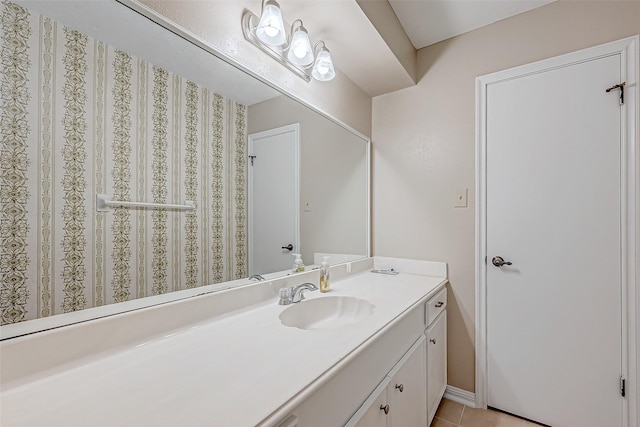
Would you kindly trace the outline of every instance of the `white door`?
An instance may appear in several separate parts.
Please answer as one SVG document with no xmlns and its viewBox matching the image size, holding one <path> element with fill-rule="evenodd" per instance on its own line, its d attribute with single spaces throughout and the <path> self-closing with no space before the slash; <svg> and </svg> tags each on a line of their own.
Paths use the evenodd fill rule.
<svg viewBox="0 0 640 427">
<path fill-rule="evenodd" d="M 619 386 L 622 369 L 621 250 L 621 109 L 618 90 L 606 93 L 604 89 L 621 82 L 621 55 L 612 55 L 530 73 L 490 84 L 486 90 L 486 259 L 487 359 L 488 406 L 556 427 L 622 426 L 622 400 Z M 492 265 L 492 258 L 499 256 L 513 264 L 500 267 Z"/>
<path fill-rule="evenodd" d="M 299 163 L 300 159 L 299 140 L 299 123 L 249 135 L 249 199 L 248 203 L 249 213 L 249 274 L 261 274 L 290 269 L 295 258 L 290 253 L 300 252 L 299 233 Z"/>
</svg>

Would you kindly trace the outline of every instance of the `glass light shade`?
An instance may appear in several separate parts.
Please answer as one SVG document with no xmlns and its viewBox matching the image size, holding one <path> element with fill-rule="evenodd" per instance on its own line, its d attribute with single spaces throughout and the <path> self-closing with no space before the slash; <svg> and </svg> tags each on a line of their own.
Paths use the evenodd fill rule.
<svg viewBox="0 0 640 427">
<path fill-rule="evenodd" d="M 278 3 L 273 0 L 268 0 L 264 6 L 256 31 L 256 35 L 260 41 L 266 44 L 274 46 L 280 46 L 286 43 L 286 34 L 280 9 Z"/>
<path fill-rule="evenodd" d="M 312 71 L 312 75 L 314 79 L 321 81 L 327 81 L 332 80 L 335 76 L 335 71 L 330 53 L 327 49 L 323 47 L 319 52 L 316 58 Z"/>
<path fill-rule="evenodd" d="M 292 39 L 287 56 L 288 61 L 294 64 L 302 66 L 308 66 L 312 64 L 314 60 L 313 52 L 307 32 L 303 27 L 299 27 L 293 34 Z"/>
</svg>

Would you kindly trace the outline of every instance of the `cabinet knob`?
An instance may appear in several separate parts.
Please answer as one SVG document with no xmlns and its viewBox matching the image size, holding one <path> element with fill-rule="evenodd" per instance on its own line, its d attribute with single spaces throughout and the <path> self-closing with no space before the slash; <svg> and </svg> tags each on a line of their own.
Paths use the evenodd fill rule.
<svg viewBox="0 0 640 427">
<path fill-rule="evenodd" d="M 403 384 L 397 385 L 396 383 L 395 388 L 397 389 L 401 392 L 405 391 L 404 390 L 404 386 Z"/>
<path fill-rule="evenodd" d="M 434 338 L 435 339 L 430 339 L 429 341 L 434 344 L 436 344 L 436 339 Z"/>
<path fill-rule="evenodd" d="M 442 307 L 444 304 L 444 302 L 440 301 L 438 301 L 435 305 L 436 308 Z"/>
<path fill-rule="evenodd" d="M 384 411 L 385 414 L 388 414 L 390 410 L 390 406 L 388 404 L 386 405 L 382 405 L 380 406 L 380 410 Z"/>
</svg>

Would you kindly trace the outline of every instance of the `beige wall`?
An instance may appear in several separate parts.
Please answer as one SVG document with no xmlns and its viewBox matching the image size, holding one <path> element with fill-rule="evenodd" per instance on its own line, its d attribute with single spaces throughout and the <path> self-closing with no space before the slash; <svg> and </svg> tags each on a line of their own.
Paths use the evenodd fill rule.
<svg viewBox="0 0 640 427">
<path fill-rule="evenodd" d="M 367 224 L 362 220 L 367 214 L 367 145 L 365 140 L 290 98 L 282 96 L 248 107 L 248 133 L 250 134 L 295 123 L 300 123 L 301 161 L 300 198 L 300 233 L 301 251 L 305 264 L 309 265 L 314 263 L 314 253 L 328 253 L 366 256 L 368 251 L 367 244 Z"/>
<path fill-rule="evenodd" d="M 475 185 L 475 78 L 485 74 L 615 40 L 640 33 L 640 1 L 559 1 L 546 6 L 420 50 L 418 54 L 418 75 L 422 77 L 417 86 L 373 98 L 373 238 L 375 255 L 446 261 L 449 265 L 450 281 L 450 303 L 448 311 L 449 349 L 449 385 L 471 391 L 475 389 L 474 351 L 475 325 L 474 235 Z M 469 208 L 453 208 L 456 191 L 469 187 Z"/>
<path fill-rule="evenodd" d="M 139 0 L 139 2 L 204 40 L 212 48 L 270 81 L 282 90 L 299 98 L 304 102 L 344 123 L 367 136 L 371 135 L 371 97 L 365 93 L 348 78 L 338 70 L 335 79 L 330 82 L 320 82 L 313 80 L 308 83 L 295 75 L 244 39 L 241 26 L 241 18 L 245 8 L 258 15 L 261 10 L 261 2 L 255 0 L 249 1 L 227 0 L 208 1 L 188 0 L 177 1 L 173 0 Z"/>
</svg>

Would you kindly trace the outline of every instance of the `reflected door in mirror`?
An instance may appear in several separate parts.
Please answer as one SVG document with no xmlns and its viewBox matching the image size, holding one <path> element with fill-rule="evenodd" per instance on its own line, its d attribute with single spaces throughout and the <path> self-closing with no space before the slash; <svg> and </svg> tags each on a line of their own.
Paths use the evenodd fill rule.
<svg viewBox="0 0 640 427">
<path fill-rule="evenodd" d="M 293 124 L 249 135 L 249 274 L 262 274 L 290 269 L 294 259 L 291 254 L 300 250 L 299 233 L 299 165 L 300 159 L 299 124 Z"/>
</svg>

